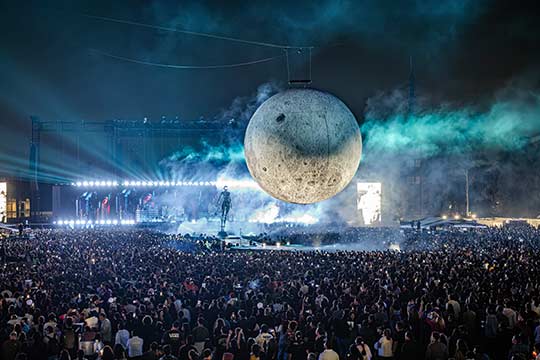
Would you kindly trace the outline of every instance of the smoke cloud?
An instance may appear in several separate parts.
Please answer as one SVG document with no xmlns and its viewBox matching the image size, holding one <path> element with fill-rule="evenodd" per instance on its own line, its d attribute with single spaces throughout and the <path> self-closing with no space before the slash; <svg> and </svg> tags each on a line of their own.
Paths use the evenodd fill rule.
<svg viewBox="0 0 540 360">
<path fill-rule="evenodd" d="M 406 90 L 400 89 L 384 94 L 378 94 L 367 101 L 364 122 L 361 127 L 364 140 L 364 157 L 358 177 L 382 179 L 387 183 L 384 189 L 387 213 L 391 208 L 394 218 L 403 216 L 403 196 L 410 188 L 411 177 L 421 176 L 424 189 L 424 199 L 419 200 L 428 214 L 465 212 L 465 180 L 468 173 L 471 199 L 471 210 L 485 216 L 503 215 L 512 216 L 537 216 L 533 209 L 539 205 L 538 199 L 527 198 L 536 184 L 531 169 L 538 165 L 537 148 L 531 140 L 540 134 L 540 100 L 537 77 L 530 75 L 526 78 L 517 78 L 495 94 L 492 100 L 486 103 L 465 106 L 450 103 L 434 106 L 428 97 L 419 98 L 418 112 L 408 115 Z"/>
</svg>

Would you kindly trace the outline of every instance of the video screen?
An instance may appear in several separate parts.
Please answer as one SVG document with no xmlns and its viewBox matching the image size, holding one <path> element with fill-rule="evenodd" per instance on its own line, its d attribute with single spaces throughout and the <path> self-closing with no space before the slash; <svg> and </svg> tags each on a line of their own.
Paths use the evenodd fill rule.
<svg viewBox="0 0 540 360">
<path fill-rule="evenodd" d="M 357 182 L 357 208 L 361 219 L 364 225 L 373 225 L 381 222 L 381 213 L 382 201 L 381 194 L 382 184 L 378 182 Z"/>
</svg>

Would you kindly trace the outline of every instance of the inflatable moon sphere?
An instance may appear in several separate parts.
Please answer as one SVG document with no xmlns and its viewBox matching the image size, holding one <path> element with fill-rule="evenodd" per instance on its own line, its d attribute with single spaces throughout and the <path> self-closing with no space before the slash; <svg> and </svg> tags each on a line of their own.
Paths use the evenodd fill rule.
<svg viewBox="0 0 540 360">
<path fill-rule="evenodd" d="M 306 204 L 318 202 L 332 197 L 344 189 L 352 179 L 356 172 L 361 158 L 362 142 L 359 128 L 354 116 L 344 103 L 331 94 L 313 89 L 290 89 L 272 96 L 259 107 L 253 115 L 248 125 L 244 141 L 245 155 L 248 168 L 252 176 L 262 189 L 275 198 L 291 203 Z"/>
</svg>

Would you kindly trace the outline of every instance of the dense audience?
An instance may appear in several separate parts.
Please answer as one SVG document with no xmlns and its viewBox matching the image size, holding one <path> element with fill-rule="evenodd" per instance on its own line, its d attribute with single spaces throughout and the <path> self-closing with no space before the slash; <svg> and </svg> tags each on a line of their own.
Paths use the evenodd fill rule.
<svg viewBox="0 0 540 360">
<path fill-rule="evenodd" d="M 457 359 L 539 359 L 540 327 L 540 231 L 531 227 L 472 230 L 425 231 L 400 233 L 400 251 L 381 250 L 357 251 L 312 251 L 224 250 L 215 239 L 192 239 L 143 230 L 44 230 L 31 232 L 29 236 L 4 239 L 1 244 L 2 270 L 0 274 L 1 360 L 139 359 L 144 360 L 282 360 Z M 365 233 L 382 243 L 395 243 L 396 238 L 387 239 L 375 230 Z"/>
</svg>

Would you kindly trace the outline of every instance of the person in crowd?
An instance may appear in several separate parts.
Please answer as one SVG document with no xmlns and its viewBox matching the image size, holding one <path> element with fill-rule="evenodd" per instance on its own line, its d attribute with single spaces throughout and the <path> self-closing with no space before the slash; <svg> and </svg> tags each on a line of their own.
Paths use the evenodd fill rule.
<svg viewBox="0 0 540 360">
<path fill-rule="evenodd" d="M 361 336 L 360 336 L 355 339 L 354 348 L 355 346 L 358 351 L 359 357 L 360 360 L 371 360 L 372 358 L 372 354 L 371 350 L 369 346 L 364 340 Z"/>
<path fill-rule="evenodd" d="M 376 342 L 374 346 L 377 350 L 377 354 L 379 359 L 393 359 L 396 345 L 391 335 L 391 329 L 385 329 L 380 339 Z"/>
<path fill-rule="evenodd" d="M 259 333 L 255 339 L 256 343 L 262 348 L 265 349 L 269 340 L 273 339 L 273 336 L 269 331 L 268 325 L 264 324 L 262 324 L 260 328 L 260 332 Z"/>
<path fill-rule="evenodd" d="M 77 352 L 79 348 L 79 340 L 78 335 L 73 327 L 73 320 L 71 317 L 67 317 L 65 320 L 64 328 L 62 332 L 63 336 L 63 349 L 67 350 L 71 358 L 75 358 Z"/>
<path fill-rule="evenodd" d="M 339 356 L 338 353 L 333 350 L 330 341 L 326 341 L 325 344 L 325 348 L 323 352 L 319 354 L 318 360 L 339 360 Z"/>
<path fill-rule="evenodd" d="M 140 338 L 135 330 L 132 337 L 130 337 L 127 343 L 127 350 L 128 356 L 129 358 L 138 357 L 143 355 L 143 351 L 144 341 L 141 337 Z"/>
<path fill-rule="evenodd" d="M 21 347 L 21 344 L 19 340 L 18 341 L 18 336 L 16 332 L 11 332 L 8 339 L 3 342 L 2 347 L 2 352 L 1 350 L 2 358 L 4 360 L 15 360 L 16 357 Z"/>
<path fill-rule="evenodd" d="M 469 351 L 466 341 L 463 339 L 458 339 L 456 343 L 456 348 L 455 352 L 454 357 L 455 360 L 466 360 L 466 356 Z"/>
<path fill-rule="evenodd" d="M 208 340 L 210 335 L 209 331 L 204 325 L 204 320 L 201 316 L 197 320 L 197 325 L 193 328 L 192 332 L 194 343 L 194 345 L 193 345 L 198 353 L 202 353 L 202 351 L 205 347 L 205 345 Z"/>
<path fill-rule="evenodd" d="M 167 344 L 163 346 L 163 356 L 159 359 L 162 360 L 177 360 L 177 357 L 173 355 L 172 354 L 172 350 L 171 346 Z"/>
<path fill-rule="evenodd" d="M 194 342 L 192 334 L 187 336 L 186 341 L 179 349 L 178 356 L 179 360 L 189 360 L 189 354 L 192 350 L 196 352 L 196 348 L 194 346 Z"/>
<path fill-rule="evenodd" d="M 142 359 L 147 360 L 156 360 L 160 359 L 161 356 L 162 358 L 163 353 L 159 346 L 157 342 L 152 342 L 150 345 L 149 350 L 143 353 L 142 358 Z M 171 354 L 172 352 L 172 346 L 171 348 Z"/>
<path fill-rule="evenodd" d="M 112 329 L 110 320 L 107 318 L 105 313 L 101 312 L 99 315 L 100 337 L 101 336 L 102 341 L 106 344 L 111 344 L 112 340 Z"/>
<path fill-rule="evenodd" d="M 431 341 L 427 348 L 425 356 L 425 360 L 446 360 L 449 358 L 448 349 L 446 345 L 442 341 L 440 332 L 433 332 L 431 336 Z"/>
<path fill-rule="evenodd" d="M 118 343 L 114 345 L 113 349 L 114 355 L 114 359 L 117 360 L 126 360 L 127 358 L 127 354 L 126 349 L 120 344 Z M 150 360 L 156 360 L 154 359 L 147 359 Z"/>
<path fill-rule="evenodd" d="M 105 345 L 101 350 L 99 353 L 99 355 L 98 360 L 114 360 L 115 358 L 114 352 L 112 348 L 108 345 Z"/>
<path fill-rule="evenodd" d="M 128 341 L 130 337 L 130 332 L 126 329 L 123 321 L 120 321 L 117 326 L 117 331 L 115 335 L 115 345 L 121 345 L 126 351 L 128 347 Z"/>
<path fill-rule="evenodd" d="M 512 342 L 512 346 L 509 351 L 508 356 L 509 359 L 523 357 L 521 358 L 527 359 L 529 356 L 530 352 L 529 347 L 526 342 L 523 336 L 524 335 L 518 334 L 513 337 Z"/>
<path fill-rule="evenodd" d="M 165 332 L 162 339 L 162 344 L 170 345 L 172 354 L 178 354 L 179 349 L 181 345 L 182 337 L 180 330 L 180 322 L 177 320 L 172 323 L 171 329 Z"/>
</svg>

